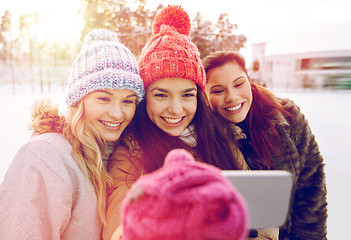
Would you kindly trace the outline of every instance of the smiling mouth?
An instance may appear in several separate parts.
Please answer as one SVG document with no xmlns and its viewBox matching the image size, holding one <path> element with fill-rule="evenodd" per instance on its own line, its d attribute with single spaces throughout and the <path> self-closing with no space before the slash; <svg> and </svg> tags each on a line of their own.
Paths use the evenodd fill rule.
<svg viewBox="0 0 351 240">
<path fill-rule="evenodd" d="M 180 122 L 183 118 L 184 117 L 174 118 L 162 117 L 167 123 L 172 124 L 176 124 Z"/>
<path fill-rule="evenodd" d="M 229 108 L 225 108 L 226 111 L 235 111 L 241 108 L 242 104 L 243 103 L 241 103 L 237 105 Z"/>
<path fill-rule="evenodd" d="M 104 125 L 110 127 L 114 127 L 114 128 L 119 126 L 123 123 L 121 122 L 117 123 L 105 121 L 99 121 Z"/>
</svg>

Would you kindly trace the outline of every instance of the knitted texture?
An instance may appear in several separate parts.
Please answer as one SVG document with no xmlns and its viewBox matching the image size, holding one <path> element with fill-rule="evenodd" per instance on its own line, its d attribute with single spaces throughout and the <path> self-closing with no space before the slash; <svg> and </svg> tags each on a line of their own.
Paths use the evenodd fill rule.
<svg viewBox="0 0 351 240">
<path fill-rule="evenodd" d="M 204 163 L 196 162 L 190 153 L 182 149 L 174 149 L 167 155 L 163 167 L 150 174 L 142 176 L 132 187 L 123 202 L 122 210 L 123 232 L 123 240 L 175 240 L 179 239 L 196 240 L 210 239 L 214 240 L 237 239 L 247 239 L 248 215 L 246 204 L 241 196 L 227 179 L 221 174 L 220 169 Z"/>
<path fill-rule="evenodd" d="M 69 86 L 68 93 L 66 97 L 66 102 L 68 106 L 73 106 L 85 96 L 89 93 L 99 89 L 129 89 L 135 91 L 138 97 L 137 103 L 142 100 L 144 93 L 143 83 L 139 74 L 138 64 L 135 58 L 128 48 L 118 41 L 118 37 L 116 33 L 102 29 L 96 29 L 87 34 L 86 36 L 81 50 L 74 62 L 69 80 Z"/>
<path fill-rule="evenodd" d="M 153 33 L 154 35 L 145 46 L 142 51 L 139 61 L 140 74 L 144 82 L 144 86 L 146 87 L 151 83 L 157 80 L 167 78 L 175 78 L 177 77 L 191 80 L 197 84 L 204 93 L 205 85 L 205 72 L 201 61 L 199 52 L 196 46 L 191 42 L 190 37 L 191 25 L 189 15 L 179 6 L 170 5 L 162 10 L 155 18 L 153 25 Z"/>
</svg>

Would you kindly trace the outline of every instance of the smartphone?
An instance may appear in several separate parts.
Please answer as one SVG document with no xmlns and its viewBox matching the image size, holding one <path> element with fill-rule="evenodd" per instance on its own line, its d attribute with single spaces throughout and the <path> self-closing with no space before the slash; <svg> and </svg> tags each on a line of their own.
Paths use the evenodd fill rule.
<svg viewBox="0 0 351 240">
<path fill-rule="evenodd" d="M 293 183 L 294 179 L 292 173 L 282 170 L 252 170 L 248 171 L 240 170 L 222 170 L 223 175 L 230 181 L 246 201 L 249 213 L 249 229 L 274 228 L 282 226 L 287 219 L 288 214 L 290 210 L 291 200 L 293 189 Z"/>
</svg>

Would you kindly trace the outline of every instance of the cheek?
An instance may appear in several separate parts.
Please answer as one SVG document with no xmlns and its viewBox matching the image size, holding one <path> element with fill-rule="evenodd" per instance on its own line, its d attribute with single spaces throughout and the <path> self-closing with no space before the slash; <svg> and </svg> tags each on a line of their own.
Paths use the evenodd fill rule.
<svg viewBox="0 0 351 240">
<path fill-rule="evenodd" d="M 135 114 L 136 106 L 132 106 L 134 107 L 127 108 L 125 111 L 126 119 L 127 121 L 131 121 L 133 118 Z"/>
<path fill-rule="evenodd" d="M 218 110 L 223 103 L 224 102 L 221 97 L 215 96 L 211 97 L 210 98 L 210 106 L 212 110 Z"/>
<path fill-rule="evenodd" d="M 250 100 L 250 102 L 252 102 L 252 98 L 253 99 L 251 87 L 249 87 L 247 91 L 248 91 L 248 95 Z"/>
<path fill-rule="evenodd" d="M 189 115 L 193 115 L 193 117 L 196 113 L 197 109 L 197 100 L 189 102 L 185 105 L 184 104 L 184 108 Z"/>
<path fill-rule="evenodd" d="M 197 103 L 195 103 L 191 106 L 190 110 L 193 115 L 195 115 L 195 114 L 197 110 Z"/>
<path fill-rule="evenodd" d="M 93 109 L 97 109 L 88 104 L 84 104 L 83 111 L 83 115 L 86 120 L 90 122 L 96 117 L 97 113 L 97 111 L 93 111 Z"/>
<path fill-rule="evenodd" d="M 160 111 L 161 107 L 159 103 L 156 101 L 149 100 L 146 104 L 146 108 L 147 114 L 152 121 L 153 117 L 152 116 L 158 115 Z"/>
</svg>

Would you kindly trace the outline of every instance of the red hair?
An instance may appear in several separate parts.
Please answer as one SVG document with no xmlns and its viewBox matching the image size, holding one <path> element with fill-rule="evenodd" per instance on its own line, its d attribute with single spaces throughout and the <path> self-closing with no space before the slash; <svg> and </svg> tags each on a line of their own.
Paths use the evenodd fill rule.
<svg viewBox="0 0 351 240">
<path fill-rule="evenodd" d="M 252 104 L 247 117 L 248 124 L 251 137 L 252 145 L 260 158 L 264 161 L 265 166 L 269 168 L 272 164 L 272 156 L 275 154 L 280 154 L 281 145 L 280 136 L 275 124 L 276 124 L 275 120 L 277 115 L 279 112 L 291 116 L 287 111 L 283 109 L 282 105 L 278 102 L 276 97 L 268 90 L 258 85 L 251 83 L 251 88 L 253 96 Z"/>
<path fill-rule="evenodd" d="M 280 153 L 281 145 L 280 136 L 276 126 L 276 120 L 277 114 L 281 113 L 292 117 L 287 111 L 283 109 L 282 105 L 277 101 L 277 97 L 273 95 L 270 91 L 258 85 L 251 83 L 251 88 L 253 99 L 251 107 L 245 121 L 247 121 L 251 138 L 251 143 L 258 156 L 259 156 L 266 168 L 270 168 L 272 165 L 272 159 L 274 154 L 278 155 Z M 206 74 L 212 69 L 222 66 L 227 63 L 231 62 L 236 63 L 248 76 L 247 72 L 245 60 L 239 53 L 231 51 L 218 51 L 206 57 L 203 61 Z"/>
</svg>

